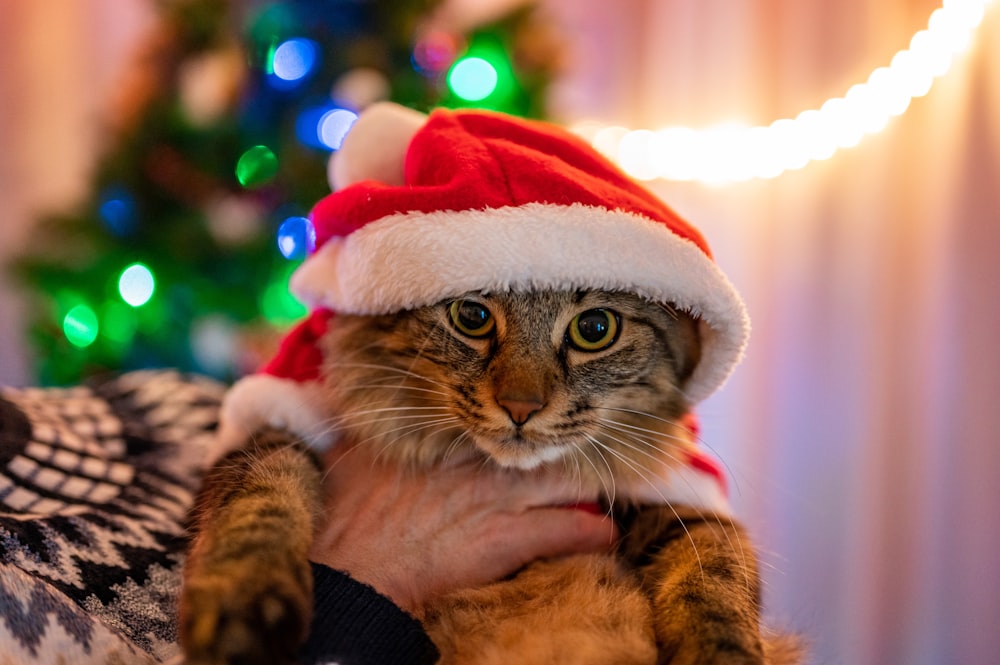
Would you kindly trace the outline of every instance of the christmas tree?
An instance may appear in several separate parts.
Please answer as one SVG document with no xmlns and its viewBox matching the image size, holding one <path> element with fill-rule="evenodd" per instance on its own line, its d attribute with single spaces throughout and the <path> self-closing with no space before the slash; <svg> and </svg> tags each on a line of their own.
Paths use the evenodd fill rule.
<svg viewBox="0 0 1000 665">
<path fill-rule="evenodd" d="M 529 116 L 543 116 L 543 93 L 551 73 L 551 43 L 528 6 L 490 23 L 459 31 L 436 19 L 440 3 L 427 0 L 298 0 L 245 4 L 222 0 L 166 0 L 160 5 L 161 21 L 126 85 L 108 148 L 97 164 L 88 200 L 69 212 L 39 221 L 38 236 L 60 239 L 16 266 L 36 304 L 30 332 L 39 384 L 69 384 L 96 373 L 166 365 L 229 379 L 256 368 L 270 353 L 279 331 L 304 314 L 304 308 L 288 293 L 287 280 L 312 243 L 308 209 L 329 191 L 326 164 L 361 109 L 376 100 L 390 99 L 424 111 L 434 106 L 478 106 Z"/>
</svg>

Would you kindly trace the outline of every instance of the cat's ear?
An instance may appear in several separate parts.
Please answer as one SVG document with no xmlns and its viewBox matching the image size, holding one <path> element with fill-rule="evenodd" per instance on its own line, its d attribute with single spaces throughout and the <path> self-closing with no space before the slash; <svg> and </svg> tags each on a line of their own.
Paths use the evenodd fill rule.
<svg viewBox="0 0 1000 665">
<path fill-rule="evenodd" d="M 346 136 L 340 149 L 332 155 L 328 170 L 331 189 L 337 191 L 357 182 L 372 180 L 394 186 L 402 186 L 404 182 L 404 165 L 407 149 L 414 135 L 428 121 L 425 114 L 391 102 L 379 102 L 368 107 L 363 111 Z"/>
<path fill-rule="evenodd" d="M 690 380 L 702 357 L 702 343 L 703 335 L 709 332 L 708 326 L 704 324 L 697 318 L 686 312 L 674 310 L 675 315 L 673 334 L 669 336 L 672 358 L 678 382 L 681 388 L 685 388 Z"/>
</svg>

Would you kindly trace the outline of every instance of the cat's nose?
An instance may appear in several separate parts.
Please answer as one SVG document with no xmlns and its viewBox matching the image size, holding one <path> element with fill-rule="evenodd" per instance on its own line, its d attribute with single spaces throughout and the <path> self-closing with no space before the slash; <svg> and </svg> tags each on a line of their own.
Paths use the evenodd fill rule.
<svg viewBox="0 0 1000 665">
<path fill-rule="evenodd" d="M 498 397 L 497 402 L 508 414 L 512 421 L 517 425 L 522 425 L 528 421 L 532 416 L 544 407 L 544 403 L 532 400 L 525 400 L 509 399 Z"/>
</svg>

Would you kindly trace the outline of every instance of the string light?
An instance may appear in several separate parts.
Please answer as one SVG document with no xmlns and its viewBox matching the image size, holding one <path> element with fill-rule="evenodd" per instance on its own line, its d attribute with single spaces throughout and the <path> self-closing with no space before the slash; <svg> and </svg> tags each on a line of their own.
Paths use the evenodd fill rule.
<svg viewBox="0 0 1000 665">
<path fill-rule="evenodd" d="M 309 107 L 300 112 L 295 121 L 295 130 L 296 136 L 300 143 L 311 148 L 327 150 L 327 146 L 322 141 L 320 135 L 320 124 L 326 114 L 335 108 L 331 103 L 325 105 Z"/>
<path fill-rule="evenodd" d="M 133 307 L 138 307 L 147 303 L 151 298 L 155 289 L 155 280 L 152 273 L 148 267 L 140 263 L 134 263 L 124 269 L 121 274 L 118 283 L 119 294 L 124 301 Z"/>
<path fill-rule="evenodd" d="M 572 129 L 633 176 L 640 180 L 663 179 L 720 183 L 775 177 L 787 171 L 802 168 L 811 161 L 828 159 L 841 149 L 855 146 L 867 135 L 879 132 L 894 118 L 907 110 L 911 100 L 927 94 L 934 80 L 948 71 L 956 55 L 966 50 L 990 0 L 947 0 L 930 16 L 927 29 L 914 34 L 908 48 L 897 53 L 888 66 L 876 68 L 865 82 L 853 86 L 841 97 L 829 99 L 819 108 L 804 111 L 794 118 L 780 119 L 766 126 L 727 125 L 698 129 L 675 127 L 654 131 L 643 129 L 630 131 L 624 128 L 582 124 Z"/>
<path fill-rule="evenodd" d="M 480 57 L 473 56 L 460 59 L 452 67 L 447 78 L 449 87 L 454 94 L 465 101 L 478 101 L 484 99 L 493 93 L 497 86 L 498 80 L 498 74 L 496 68 L 488 61 Z"/>
<path fill-rule="evenodd" d="M 339 150 L 344 139 L 358 117 L 357 113 L 344 109 L 333 109 L 323 114 L 318 123 L 318 135 L 322 144 L 330 150 Z"/>
<path fill-rule="evenodd" d="M 418 73 L 430 77 L 436 76 L 448 68 L 455 60 L 459 47 L 456 38 L 448 33 L 440 31 L 433 31 L 421 36 L 415 44 L 411 57 L 411 64 Z"/>
<path fill-rule="evenodd" d="M 136 332 L 137 323 L 134 309 L 119 301 L 111 299 L 105 302 L 101 308 L 99 328 L 102 332 L 102 339 L 124 346 L 130 344 Z"/>
<path fill-rule="evenodd" d="M 98 206 L 98 213 L 105 226 L 115 235 L 121 237 L 130 235 L 136 229 L 136 220 L 135 201 L 131 194 L 124 188 L 119 186 L 111 186 L 104 190 L 100 196 Z"/>
<path fill-rule="evenodd" d="M 286 325 L 299 319 L 308 312 L 307 308 L 290 292 L 288 284 L 293 266 L 290 264 L 290 268 L 278 275 L 270 282 L 261 295 L 259 303 L 261 312 L 266 320 L 275 325 Z"/>
<path fill-rule="evenodd" d="M 344 138 L 357 119 L 357 113 L 330 104 L 307 108 L 297 116 L 295 126 L 296 136 L 300 142 L 308 147 L 330 151 L 339 150 Z"/>
<path fill-rule="evenodd" d="M 277 231 L 277 244 L 280 252 L 286 259 L 293 260 L 303 259 L 315 250 L 316 238 L 315 228 L 309 219 L 301 216 L 293 216 L 284 220 Z"/>
<path fill-rule="evenodd" d="M 278 169 L 278 161 L 276 156 L 267 146 L 257 145 L 244 152 L 238 160 L 235 171 L 238 180 L 245 188 L 252 188 L 267 183 L 276 176 Z"/>
<path fill-rule="evenodd" d="M 271 55 L 270 71 L 277 77 L 283 81 L 292 82 L 300 81 L 310 74 L 317 62 L 319 49 L 316 43 L 311 40 L 303 38 L 293 38 L 283 42 L 276 47 Z"/>
<path fill-rule="evenodd" d="M 97 338 L 99 328 L 98 319 L 92 308 L 83 303 L 73 306 L 64 316 L 62 325 L 65 336 L 71 344 L 79 348 L 85 348 L 91 345 Z"/>
</svg>

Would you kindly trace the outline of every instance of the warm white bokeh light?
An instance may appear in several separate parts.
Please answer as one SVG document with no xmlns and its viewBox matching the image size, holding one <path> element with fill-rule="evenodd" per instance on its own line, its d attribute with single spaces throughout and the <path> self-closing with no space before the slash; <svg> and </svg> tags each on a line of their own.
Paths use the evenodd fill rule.
<svg viewBox="0 0 1000 665">
<path fill-rule="evenodd" d="M 619 164 L 625 172 L 640 180 L 664 179 L 718 184 L 760 178 L 773 178 L 787 171 L 801 168 L 812 161 L 830 159 L 839 149 L 856 146 L 864 136 L 882 131 L 893 118 L 905 113 L 912 99 L 927 95 L 934 80 L 948 71 L 956 55 L 969 48 L 975 30 L 983 19 L 985 8 L 993 0 L 948 0 L 930 16 L 927 29 L 917 32 L 910 41 L 909 48 L 898 52 L 887 66 L 876 68 L 866 81 L 850 87 L 843 97 L 831 98 L 818 108 L 804 111 L 793 119 L 779 119 L 767 126 L 750 127 L 733 124 L 697 129 L 682 127 L 631 130 L 617 126 L 600 127 L 590 123 L 573 128 L 600 152 Z"/>
</svg>

